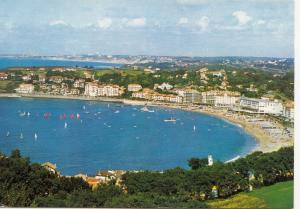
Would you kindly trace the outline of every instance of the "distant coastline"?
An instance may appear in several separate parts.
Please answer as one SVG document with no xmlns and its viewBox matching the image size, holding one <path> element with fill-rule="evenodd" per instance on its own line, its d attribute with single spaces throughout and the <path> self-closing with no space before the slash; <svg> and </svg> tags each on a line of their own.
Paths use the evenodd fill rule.
<svg viewBox="0 0 300 209">
<path fill-rule="evenodd" d="M 255 138 L 258 144 L 252 152 L 256 151 L 269 152 L 275 151 L 282 147 L 289 146 L 293 145 L 293 139 L 289 138 L 282 141 L 277 140 L 277 141 L 272 140 L 272 137 L 264 133 L 263 129 L 259 127 L 244 120 L 236 114 L 231 116 L 226 114 L 224 110 L 212 107 L 208 107 L 200 109 L 200 107 L 196 105 L 182 105 L 167 103 L 148 101 L 143 101 L 126 99 L 105 97 L 98 97 L 76 96 L 50 95 L 46 94 L 26 94 L 4 93 L 0 93 L 0 97 L 13 98 L 33 98 L 56 99 L 63 99 L 78 100 L 95 101 L 104 102 L 121 103 L 127 105 L 152 106 L 156 107 L 178 109 L 198 113 L 207 114 L 224 120 L 230 123 L 232 123 L 242 128 L 249 134 Z"/>
</svg>

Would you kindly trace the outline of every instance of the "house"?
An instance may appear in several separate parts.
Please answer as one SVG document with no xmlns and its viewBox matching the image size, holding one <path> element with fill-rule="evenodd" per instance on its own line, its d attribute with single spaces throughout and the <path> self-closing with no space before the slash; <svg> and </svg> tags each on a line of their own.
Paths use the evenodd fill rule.
<svg viewBox="0 0 300 209">
<path fill-rule="evenodd" d="M 271 100 L 267 98 L 260 98 L 262 99 L 253 98 L 241 97 L 240 104 L 241 107 L 245 109 L 249 109 L 258 113 L 262 113 L 278 115 L 282 115 L 283 110 L 283 106 L 282 103 L 278 100 Z"/>
<path fill-rule="evenodd" d="M 136 92 L 141 90 L 142 88 L 143 87 L 139 84 L 128 84 L 127 90 L 130 92 Z"/>
<path fill-rule="evenodd" d="M 256 86 L 254 84 L 250 84 L 250 87 L 245 89 L 250 92 L 258 92 L 258 89 L 254 87 Z"/>
<path fill-rule="evenodd" d="M 62 76 L 51 76 L 49 79 L 50 82 L 59 83 L 60 83 L 64 80 Z"/>
<path fill-rule="evenodd" d="M 42 166 L 43 167 L 49 171 L 50 173 L 54 174 L 58 174 L 57 169 L 56 171 L 57 167 L 56 164 L 53 164 L 49 162 L 45 162 L 47 163 L 43 163 Z"/>
<path fill-rule="evenodd" d="M 0 80 L 7 80 L 8 76 L 8 74 L 0 72 Z"/>
<path fill-rule="evenodd" d="M 294 102 L 292 101 L 287 101 L 287 102 L 283 104 L 283 111 L 282 116 L 292 121 L 294 121 Z"/>
<path fill-rule="evenodd" d="M 95 177 L 88 177 L 87 176 L 86 181 L 89 185 L 90 186 L 91 186 L 93 190 L 97 188 L 101 182 L 101 180 Z"/>
<path fill-rule="evenodd" d="M 31 79 L 31 75 L 27 74 L 25 75 L 23 75 L 22 78 L 23 81 L 30 81 Z"/>
<path fill-rule="evenodd" d="M 32 84 L 20 84 L 18 88 L 14 90 L 18 93 L 21 93 L 26 94 L 33 93 L 34 89 L 34 85 Z"/>
<path fill-rule="evenodd" d="M 155 71 L 149 68 L 145 68 L 144 71 L 145 72 L 151 73 L 155 73 Z"/>
<path fill-rule="evenodd" d="M 239 92 L 225 91 L 208 91 L 206 92 L 202 92 L 202 103 L 220 107 L 229 107 L 234 106 L 238 104 L 240 99 L 240 94 Z"/>
<path fill-rule="evenodd" d="M 44 83 L 46 82 L 46 75 L 42 74 L 39 74 L 38 77 L 39 78 L 39 82 Z"/>
<path fill-rule="evenodd" d="M 163 84 L 157 86 L 157 88 L 161 89 L 162 90 L 170 90 L 174 87 L 173 86 L 169 84 L 164 82 L 165 83 L 161 83 Z"/>
<path fill-rule="evenodd" d="M 79 79 L 75 80 L 75 82 L 73 84 L 74 87 L 77 88 L 84 88 L 85 86 L 85 80 L 83 79 Z"/>
</svg>

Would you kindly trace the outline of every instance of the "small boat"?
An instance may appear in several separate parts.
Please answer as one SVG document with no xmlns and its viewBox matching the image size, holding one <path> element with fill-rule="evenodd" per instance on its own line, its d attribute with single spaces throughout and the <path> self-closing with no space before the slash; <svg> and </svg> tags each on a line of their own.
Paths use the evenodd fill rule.
<svg viewBox="0 0 300 209">
<path fill-rule="evenodd" d="M 195 131 L 196 130 L 196 126 L 194 124 L 193 130 Z"/>
<path fill-rule="evenodd" d="M 37 140 L 38 137 L 36 133 L 34 135 L 35 140 Z"/>
<path fill-rule="evenodd" d="M 24 113 L 20 113 L 21 118 L 22 117 L 26 115 L 26 112 L 22 112 Z"/>
<path fill-rule="evenodd" d="M 120 112 L 121 111 L 117 110 L 113 113 L 117 113 L 116 114 Z"/>
<path fill-rule="evenodd" d="M 68 125 L 65 121 L 64 128 L 67 128 Z"/>
<path fill-rule="evenodd" d="M 20 137 L 20 139 L 23 139 L 23 134 L 21 132 Z"/>
<path fill-rule="evenodd" d="M 166 119 L 165 118 L 164 122 L 176 122 L 176 118 L 170 117 L 172 118 Z"/>
<path fill-rule="evenodd" d="M 150 110 L 146 107 L 141 108 L 141 111 L 146 112 L 154 112 L 154 110 Z"/>
<path fill-rule="evenodd" d="M 29 111 L 27 114 L 28 117 L 31 115 Z"/>
<path fill-rule="evenodd" d="M 78 119 L 80 119 L 80 114 L 78 112 L 76 115 L 77 120 Z"/>
<path fill-rule="evenodd" d="M 9 130 L 6 135 L 7 138 L 10 134 Z"/>
<path fill-rule="evenodd" d="M 82 109 L 85 110 L 86 108 L 85 104 L 84 106 L 83 104 Z"/>
</svg>

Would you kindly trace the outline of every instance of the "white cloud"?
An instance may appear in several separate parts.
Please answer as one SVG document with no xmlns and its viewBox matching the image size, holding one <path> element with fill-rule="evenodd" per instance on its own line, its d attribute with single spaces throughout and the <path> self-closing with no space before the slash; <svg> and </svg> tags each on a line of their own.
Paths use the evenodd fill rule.
<svg viewBox="0 0 300 209">
<path fill-rule="evenodd" d="M 135 19 L 128 20 L 126 24 L 128 27 L 142 27 L 146 25 L 146 18 L 133 18 Z"/>
<path fill-rule="evenodd" d="M 181 17 L 178 21 L 178 25 L 180 25 L 187 24 L 189 20 L 187 20 L 189 19 L 185 17 Z"/>
<path fill-rule="evenodd" d="M 67 26 L 70 25 L 65 22 L 66 21 L 61 20 L 54 20 L 50 22 L 49 25 L 52 26 Z"/>
<path fill-rule="evenodd" d="M 209 23 L 209 18 L 206 16 L 202 16 L 200 20 L 196 22 L 196 25 L 200 27 L 202 31 L 206 31 L 208 29 Z"/>
<path fill-rule="evenodd" d="M 112 23 L 112 19 L 107 17 L 105 17 L 103 18 L 98 20 L 97 24 L 98 26 L 99 27 L 103 29 L 109 29 L 107 28 L 111 27 Z"/>
<path fill-rule="evenodd" d="M 254 24 L 259 25 L 265 25 L 266 23 L 267 22 L 263 20 L 259 20 Z"/>
<path fill-rule="evenodd" d="M 192 6 L 196 5 L 200 5 L 208 3 L 208 0 L 177 0 L 177 4 L 178 3 L 182 5 Z"/>
<path fill-rule="evenodd" d="M 252 20 L 252 17 L 248 15 L 245 11 L 236 11 L 232 13 L 232 17 L 233 15 L 237 20 L 239 25 L 245 25 Z"/>
</svg>

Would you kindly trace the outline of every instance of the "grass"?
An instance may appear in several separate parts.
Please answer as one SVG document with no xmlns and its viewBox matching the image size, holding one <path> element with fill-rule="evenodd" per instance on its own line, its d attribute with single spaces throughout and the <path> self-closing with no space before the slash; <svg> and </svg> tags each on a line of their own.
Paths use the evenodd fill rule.
<svg viewBox="0 0 300 209">
<path fill-rule="evenodd" d="M 294 181 L 289 181 L 285 182 L 278 183 L 274 185 L 260 188 L 255 190 L 251 192 L 245 192 L 238 194 L 226 199 L 224 199 L 209 201 L 208 204 L 210 207 L 217 208 L 293 208 L 293 187 Z"/>
</svg>

